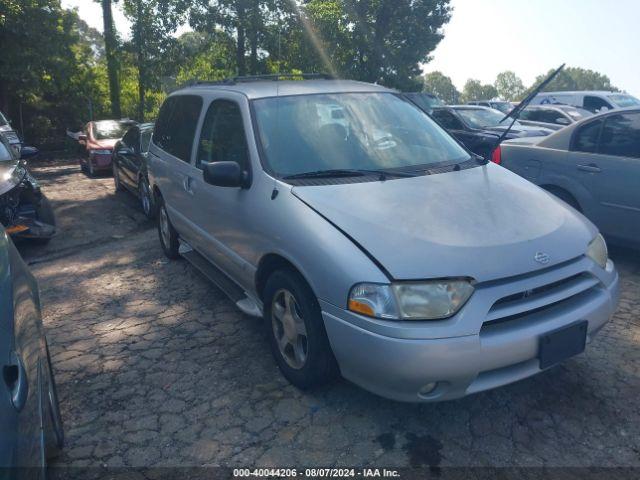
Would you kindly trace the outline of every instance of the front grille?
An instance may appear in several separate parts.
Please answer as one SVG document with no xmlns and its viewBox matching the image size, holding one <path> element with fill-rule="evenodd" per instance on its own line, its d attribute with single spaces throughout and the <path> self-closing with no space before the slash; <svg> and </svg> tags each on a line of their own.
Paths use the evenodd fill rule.
<svg viewBox="0 0 640 480">
<path fill-rule="evenodd" d="M 557 306 L 562 303 L 570 300 L 596 287 L 599 282 L 597 278 L 585 271 L 532 289 L 518 292 L 501 298 L 495 302 L 489 311 L 487 316 L 482 327 L 495 324 L 515 321 Z"/>
</svg>

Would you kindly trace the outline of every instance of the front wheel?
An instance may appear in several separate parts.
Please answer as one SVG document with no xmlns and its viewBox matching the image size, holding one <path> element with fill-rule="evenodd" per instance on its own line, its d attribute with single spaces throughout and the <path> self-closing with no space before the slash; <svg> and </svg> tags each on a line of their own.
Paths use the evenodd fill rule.
<svg viewBox="0 0 640 480">
<path fill-rule="evenodd" d="M 179 245 L 177 232 L 170 221 L 164 200 L 160 196 L 158 218 L 158 230 L 161 246 L 166 256 L 171 259 L 179 259 Z"/>
<path fill-rule="evenodd" d="M 271 275 L 266 284 L 264 294 L 264 316 L 265 326 L 272 352 L 279 367 L 285 377 L 298 388 L 305 389 L 321 386 L 335 377 L 338 369 L 326 333 L 318 301 L 302 276 L 293 270 L 281 270 Z"/>
</svg>

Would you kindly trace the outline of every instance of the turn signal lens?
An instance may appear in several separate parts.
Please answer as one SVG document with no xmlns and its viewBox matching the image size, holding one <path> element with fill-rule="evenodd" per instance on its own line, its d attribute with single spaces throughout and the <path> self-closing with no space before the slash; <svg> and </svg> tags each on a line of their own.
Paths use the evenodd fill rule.
<svg viewBox="0 0 640 480">
<path fill-rule="evenodd" d="M 374 316 L 375 314 L 374 310 L 368 305 L 360 302 L 356 300 L 351 299 L 349 302 L 349 309 L 354 312 L 369 316 Z"/>
<path fill-rule="evenodd" d="M 586 255 L 599 265 L 601 267 L 605 269 L 607 264 L 608 258 L 608 251 L 606 243 L 602 235 L 598 234 L 592 241 L 589 245 L 587 250 Z"/>
</svg>

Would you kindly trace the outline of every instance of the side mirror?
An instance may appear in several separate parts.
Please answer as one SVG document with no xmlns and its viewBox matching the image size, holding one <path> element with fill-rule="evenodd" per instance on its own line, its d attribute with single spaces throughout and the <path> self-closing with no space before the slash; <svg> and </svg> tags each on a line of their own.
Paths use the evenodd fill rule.
<svg viewBox="0 0 640 480">
<path fill-rule="evenodd" d="M 237 188 L 242 187 L 246 187 L 248 182 L 248 175 L 246 171 L 242 170 L 241 166 L 237 162 L 229 161 L 225 161 L 213 163 L 202 162 L 203 168 L 203 177 L 205 182 L 211 185 L 223 187 L 233 187 Z"/>
<path fill-rule="evenodd" d="M 25 160 L 36 157 L 39 153 L 39 151 L 37 148 L 28 146 L 23 146 L 20 153 L 20 159 Z"/>
<path fill-rule="evenodd" d="M 570 123 L 571 122 L 567 119 L 563 117 L 560 117 L 555 120 L 556 125 L 557 124 L 562 125 L 569 125 Z"/>
</svg>

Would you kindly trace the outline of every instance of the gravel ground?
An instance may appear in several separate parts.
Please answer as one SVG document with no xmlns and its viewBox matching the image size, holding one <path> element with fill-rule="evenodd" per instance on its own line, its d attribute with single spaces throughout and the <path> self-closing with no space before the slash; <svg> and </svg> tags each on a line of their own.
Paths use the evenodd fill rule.
<svg viewBox="0 0 640 480">
<path fill-rule="evenodd" d="M 74 163 L 37 165 L 34 169 L 57 213 L 61 232 L 47 247 L 23 246 L 22 251 L 39 281 L 46 327 L 51 347 L 66 428 L 67 446 L 55 465 L 64 467 L 151 466 L 376 466 L 399 467 L 492 466 L 571 466 L 640 467 L 640 253 L 623 249 L 611 252 L 622 276 L 622 299 L 616 316 L 584 354 L 535 377 L 496 390 L 445 403 L 421 405 L 396 403 L 374 396 L 343 380 L 313 393 L 302 393 L 284 381 L 271 357 L 258 320 L 244 316 L 211 284 L 185 261 L 168 261 L 161 253 L 154 224 L 143 217 L 133 196 L 114 192 L 112 178 L 88 179 Z"/>
</svg>

